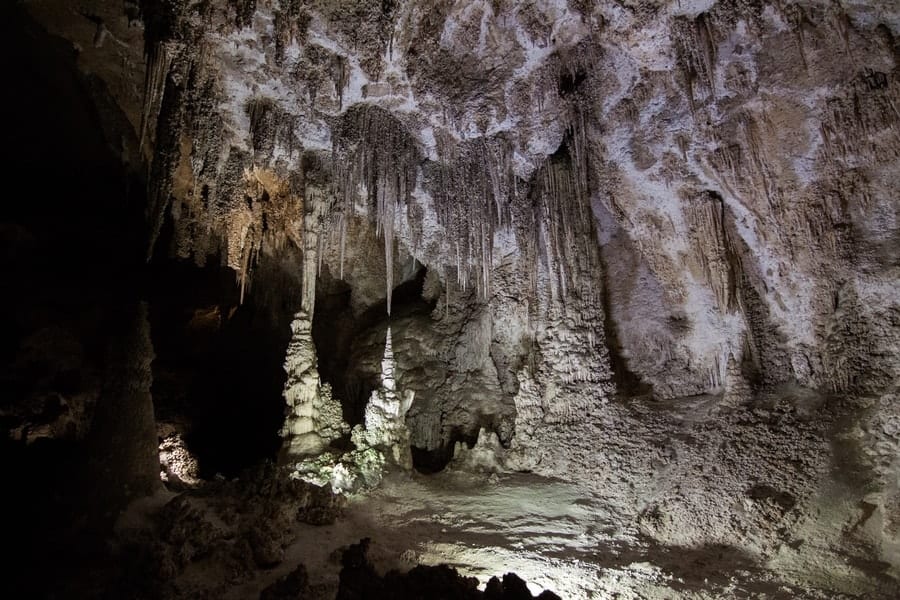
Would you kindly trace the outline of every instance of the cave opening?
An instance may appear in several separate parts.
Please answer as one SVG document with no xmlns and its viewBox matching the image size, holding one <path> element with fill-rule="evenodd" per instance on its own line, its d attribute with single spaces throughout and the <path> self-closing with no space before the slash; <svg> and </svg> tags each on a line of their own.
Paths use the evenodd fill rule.
<svg viewBox="0 0 900 600">
<path fill-rule="evenodd" d="M 457 444 L 462 443 L 469 449 L 474 447 L 478 439 L 477 428 L 475 434 L 456 427 L 448 438 L 448 442 L 435 449 L 422 448 L 412 445 L 411 449 L 413 468 L 419 473 L 427 475 L 435 474 L 444 470 L 454 458 L 454 452 Z"/>
<path fill-rule="evenodd" d="M 202 268 L 186 261 L 161 259 L 153 264 L 149 289 L 151 330 L 155 354 L 153 365 L 153 395 L 160 439 L 175 432 L 182 436 L 186 447 L 197 460 L 200 478 L 210 479 L 219 474 L 230 478 L 265 460 L 275 460 L 281 442 L 279 431 L 284 419 L 283 389 L 286 377 L 283 362 L 290 335 L 288 311 L 273 313 L 260 303 L 257 295 L 249 294 L 240 303 L 240 288 L 235 272 L 212 259 Z"/>
</svg>

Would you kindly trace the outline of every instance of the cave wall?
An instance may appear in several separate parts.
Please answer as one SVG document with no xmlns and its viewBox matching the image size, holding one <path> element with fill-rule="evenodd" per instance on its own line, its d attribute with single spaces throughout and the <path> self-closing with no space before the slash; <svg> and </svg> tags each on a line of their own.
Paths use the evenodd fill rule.
<svg viewBox="0 0 900 600">
<path fill-rule="evenodd" d="M 319 197 L 333 208 L 321 224 L 329 245 L 347 249 L 352 215 L 366 212 L 418 261 L 491 299 L 494 269 L 511 253 L 523 272 L 514 287 L 536 309 L 544 276 L 554 303 L 569 292 L 577 221 L 594 212 L 592 229 L 620 229 L 648 272 L 616 298 L 612 318 L 630 370 L 662 398 L 723 390 L 729 363 L 756 362 L 764 380 L 840 390 L 881 388 L 898 374 L 889 353 L 896 331 L 895 302 L 879 282 L 895 277 L 897 232 L 892 173 L 897 167 L 896 15 L 887 4 L 643 3 L 531 3 L 402 3 L 378 8 L 367 4 L 263 3 L 243 11 L 228 3 L 144 3 L 147 87 L 140 107 L 133 98 L 117 97 L 147 149 L 154 148 L 152 195 L 156 221 L 172 218 L 178 229 L 175 251 L 200 261 L 219 249 L 230 267 L 249 274 L 263 239 L 298 241 L 297 203 Z M 109 66 L 109 54 L 133 56 L 140 49 L 127 42 L 128 22 L 121 14 L 104 21 L 116 40 L 82 50 L 84 64 Z M 854 331 L 890 331 L 875 352 L 846 357 L 841 330 L 849 315 Z M 44 1 L 30 8 L 52 30 L 76 39 L 85 25 L 66 26 Z M 652 303 L 667 307 L 651 344 L 635 312 Z M 554 171 L 572 163 L 570 183 Z M 358 185 L 367 187 L 368 202 L 356 197 Z M 547 184 L 552 193 L 543 200 L 536 190 Z M 140 74 L 137 64 L 118 78 Z"/>
</svg>

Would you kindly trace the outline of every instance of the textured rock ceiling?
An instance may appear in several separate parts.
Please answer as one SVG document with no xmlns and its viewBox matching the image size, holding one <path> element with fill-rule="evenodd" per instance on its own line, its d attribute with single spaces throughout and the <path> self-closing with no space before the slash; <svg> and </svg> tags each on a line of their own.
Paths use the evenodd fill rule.
<svg viewBox="0 0 900 600">
<path fill-rule="evenodd" d="M 300 206 L 319 215 L 320 258 L 334 275 L 355 281 L 353 219 L 366 216 L 396 238 L 397 250 L 488 299 L 501 291 L 539 305 L 540 299 L 588 303 L 592 320 L 602 320 L 601 287 L 617 347 L 629 369 L 664 398 L 723 388 L 732 362 L 751 366 L 756 378 L 834 389 L 875 389 L 896 378 L 896 294 L 898 239 L 895 175 L 898 171 L 897 11 L 892 2 L 767 4 L 762 2 L 557 2 L 143 2 L 143 22 L 127 19 L 118 3 L 86 2 L 76 10 L 89 18 L 74 19 L 62 2 L 30 2 L 30 8 L 49 28 L 80 45 L 82 66 L 101 76 L 132 126 L 119 143 L 133 165 L 152 156 L 151 203 L 157 230 L 166 217 L 177 224 L 173 252 L 201 261 L 217 250 L 242 277 L 251 276 L 258 249 L 290 240 L 302 248 Z M 874 352 L 848 351 L 847 336 L 868 338 Z M 138 7 L 125 4 L 136 20 Z M 595 232 L 602 249 L 595 257 Z M 513 271 L 497 285 L 502 270 Z"/>
<path fill-rule="evenodd" d="M 318 448 L 344 431 L 334 402 L 359 393 L 339 388 L 345 372 L 330 375 L 333 392 L 321 385 L 312 338 L 324 318 L 342 361 L 320 358 L 320 368 L 352 373 L 356 386 L 379 377 L 386 323 L 390 312 L 398 385 L 416 398 L 405 418 L 413 449 L 446 454 L 459 439 L 473 440 L 481 428 L 497 433 L 509 467 L 573 479 L 605 497 L 627 522 L 660 543 L 688 546 L 741 540 L 776 567 L 792 563 L 802 538 L 832 558 L 846 540 L 895 574 L 900 565 L 897 472 L 897 388 L 900 374 L 900 7 L 892 0 L 771 2 L 761 0 L 605 1 L 146 0 L 139 2 L 30 0 L 26 8 L 49 32 L 73 43 L 81 70 L 91 75 L 108 142 L 147 180 L 147 255 L 220 262 L 237 272 L 241 297 L 299 296 L 287 361 L 291 418 L 284 432 L 296 448 Z M 844 492 L 848 510 L 835 508 L 824 473 L 852 467 L 856 459 L 871 469 L 872 492 Z M 800 580 L 851 592 L 884 590 L 831 572 L 805 556 Z M 864 403 L 827 411 L 810 398 L 811 390 Z M 678 397 L 714 394 L 699 413 Z M 398 291 L 411 281 L 422 287 L 416 303 Z M 833 435 L 863 450 L 834 450 Z M 687 491 L 679 481 L 698 477 Z"/>
</svg>

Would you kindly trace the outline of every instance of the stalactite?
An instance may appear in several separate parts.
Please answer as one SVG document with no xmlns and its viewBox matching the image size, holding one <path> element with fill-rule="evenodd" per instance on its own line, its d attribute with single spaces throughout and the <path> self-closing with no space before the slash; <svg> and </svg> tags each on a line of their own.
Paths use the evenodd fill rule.
<svg viewBox="0 0 900 600">
<path fill-rule="evenodd" d="M 853 160 L 855 156 L 874 160 L 884 157 L 886 153 L 894 157 L 900 156 L 900 79 L 881 72 L 866 69 L 826 101 L 826 109 L 820 128 L 824 143 L 825 158 L 844 161 Z M 872 144 L 872 137 L 881 137 L 884 143 Z"/>
<path fill-rule="evenodd" d="M 343 281 L 344 275 L 345 253 L 346 249 L 348 221 L 347 216 L 343 214 L 338 216 L 339 244 L 340 261 L 339 272 L 339 278 Z"/>
<path fill-rule="evenodd" d="M 762 189 L 766 199 L 772 209 L 776 209 L 778 201 L 777 190 L 773 190 L 772 186 L 775 179 L 770 172 L 765 158 L 758 124 L 751 114 L 746 114 L 739 122 L 740 129 L 744 137 L 750 159 L 750 164 L 753 168 L 756 182 Z"/>
<path fill-rule="evenodd" d="M 789 4 L 784 7 L 783 12 L 785 18 L 794 34 L 802 64 L 808 70 L 808 63 L 805 48 L 803 29 L 807 22 L 807 18 L 802 7 L 796 4 Z"/>
<path fill-rule="evenodd" d="M 714 95 L 715 89 L 716 41 L 713 21 L 708 13 L 701 13 L 694 18 L 680 17 L 673 20 L 672 38 L 677 64 L 683 80 L 688 101 L 692 112 L 696 112 L 696 92 L 703 87 L 709 92 L 709 96 Z"/>
<path fill-rule="evenodd" d="M 392 301 L 392 295 L 394 276 L 393 253 L 394 225 L 394 209 L 396 202 L 391 199 L 383 200 L 384 206 L 381 211 L 383 221 L 382 225 L 384 242 L 386 282 L 386 305 L 388 317 L 391 313 Z"/>
<path fill-rule="evenodd" d="M 248 276 L 250 257 L 252 253 L 252 244 L 247 244 L 245 239 L 242 249 L 242 261 L 240 273 L 240 298 L 239 302 L 242 306 L 244 300 L 246 285 Z"/>
<path fill-rule="evenodd" d="M 722 313 L 738 311 L 741 307 L 738 283 L 742 276 L 741 260 L 725 225 L 726 212 L 723 199 L 715 192 L 705 192 L 686 206 L 686 216 L 689 224 L 695 255 L 706 280 L 716 296 L 718 307 Z"/>
<path fill-rule="evenodd" d="M 491 288 L 491 266 L 493 262 L 493 241 L 495 231 L 511 224 L 510 207 L 519 190 L 512 167 L 512 151 L 508 140 L 501 137 L 464 142 L 441 140 L 438 144 L 439 161 L 429 171 L 428 184 L 435 200 L 439 222 L 446 234 L 456 256 L 457 283 L 465 289 L 474 270 L 476 276 L 476 289 L 482 298 L 487 296 Z"/>
<path fill-rule="evenodd" d="M 155 45 L 146 57 L 146 67 L 140 131 L 139 154 L 143 155 L 144 147 L 150 137 L 154 135 L 165 91 L 166 80 L 171 70 L 174 53 L 166 43 L 160 43 Z"/>
<path fill-rule="evenodd" d="M 149 235 L 146 258 L 150 260 L 165 219 L 166 212 L 170 204 L 177 170 L 181 162 L 184 143 L 185 109 L 185 88 L 178 83 L 191 68 L 191 59 L 185 55 L 174 41 L 156 45 L 157 50 L 150 53 L 156 57 L 149 60 L 157 66 L 148 67 L 148 92 L 147 99 L 150 103 L 142 109 L 147 113 L 142 118 L 147 124 L 148 129 L 153 123 L 153 155 L 149 162 L 149 171 L 147 179 L 147 214 Z"/>
<path fill-rule="evenodd" d="M 531 281 L 536 295 L 540 270 L 545 268 L 549 278 L 551 296 L 564 303 L 576 290 L 572 287 L 581 281 L 580 276 L 594 267 L 580 262 L 595 255 L 593 228 L 588 190 L 587 143 L 584 122 L 576 111 L 562 146 L 536 173 L 532 181 L 530 196 L 531 210 L 518 215 L 525 220 L 519 226 L 519 240 L 532 264 Z"/>
<path fill-rule="evenodd" d="M 332 158 L 335 189 L 344 221 L 353 213 L 355 201 L 360 189 L 366 192 L 370 207 L 374 214 L 377 234 L 383 236 L 385 247 L 386 285 L 387 309 L 390 314 L 393 283 L 393 254 L 396 208 L 399 203 L 409 204 L 418 172 L 418 165 L 421 159 L 418 147 L 399 121 L 382 109 L 374 106 L 359 106 L 350 109 L 335 129 Z M 338 221 L 340 244 L 346 244 L 346 225 Z"/>
</svg>

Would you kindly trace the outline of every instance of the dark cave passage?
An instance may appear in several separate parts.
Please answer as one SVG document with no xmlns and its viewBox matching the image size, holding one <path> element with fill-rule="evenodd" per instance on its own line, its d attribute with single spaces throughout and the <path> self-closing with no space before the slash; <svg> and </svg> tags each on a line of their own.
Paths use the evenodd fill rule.
<svg viewBox="0 0 900 600">
<path fill-rule="evenodd" d="M 456 444 L 461 442 L 471 449 L 477 441 L 477 429 L 475 434 L 468 434 L 461 430 L 456 430 L 450 435 L 448 443 L 436 449 L 431 450 L 412 446 L 411 451 L 414 469 L 418 472 L 424 474 L 434 474 L 443 471 L 453 458 L 454 451 Z"/>
<path fill-rule="evenodd" d="M 91 439 L 90 417 L 111 411 L 130 418 L 130 400 L 110 393 L 105 381 L 118 366 L 110 353 L 116 341 L 128 335 L 121 317 L 139 306 L 146 269 L 143 259 L 143 186 L 138 175 L 126 168 L 106 137 L 103 120 L 122 117 L 107 111 L 101 117 L 95 104 L 106 91 L 99 79 L 79 74 L 73 45 L 47 34 L 11 2 L 0 7 L 0 65 L 16 88 L 5 95 L 7 120 L 3 128 L 0 155 L 8 186 L 0 219 L 0 262 L 6 287 L 0 298 L 0 405 L 0 467 L 10 480 L 2 523 L 10 576 L 3 584 L 15 591 L 20 583 L 24 594 L 12 597 L 46 597 L 41 594 L 105 551 L 105 539 L 132 474 L 121 469 L 132 446 L 102 456 L 107 476 L 96 477 L 98 439 Z"/>
<path fill-rule="evenodd" d="M 202 478 L 208 479 L 219 473 L 229 477 L 265 459 L 274 459 L 280 446 L 279 430 L 284 416 L 283 388 L 286 376 L 282 367 L 290 333 L 288 325 L 255 303 L 252 294 L 239 304 L 239 289 L 233 271 L 213 264 L 200 268 L 184 262 L 162 261 L 154 267 L 151 300 L 151 321 L 155 353 L 153 393 L 158 423 L 164 428 L 168 425 L 183 434 L 188 449 L 196 456 Z"/>
</svg>

